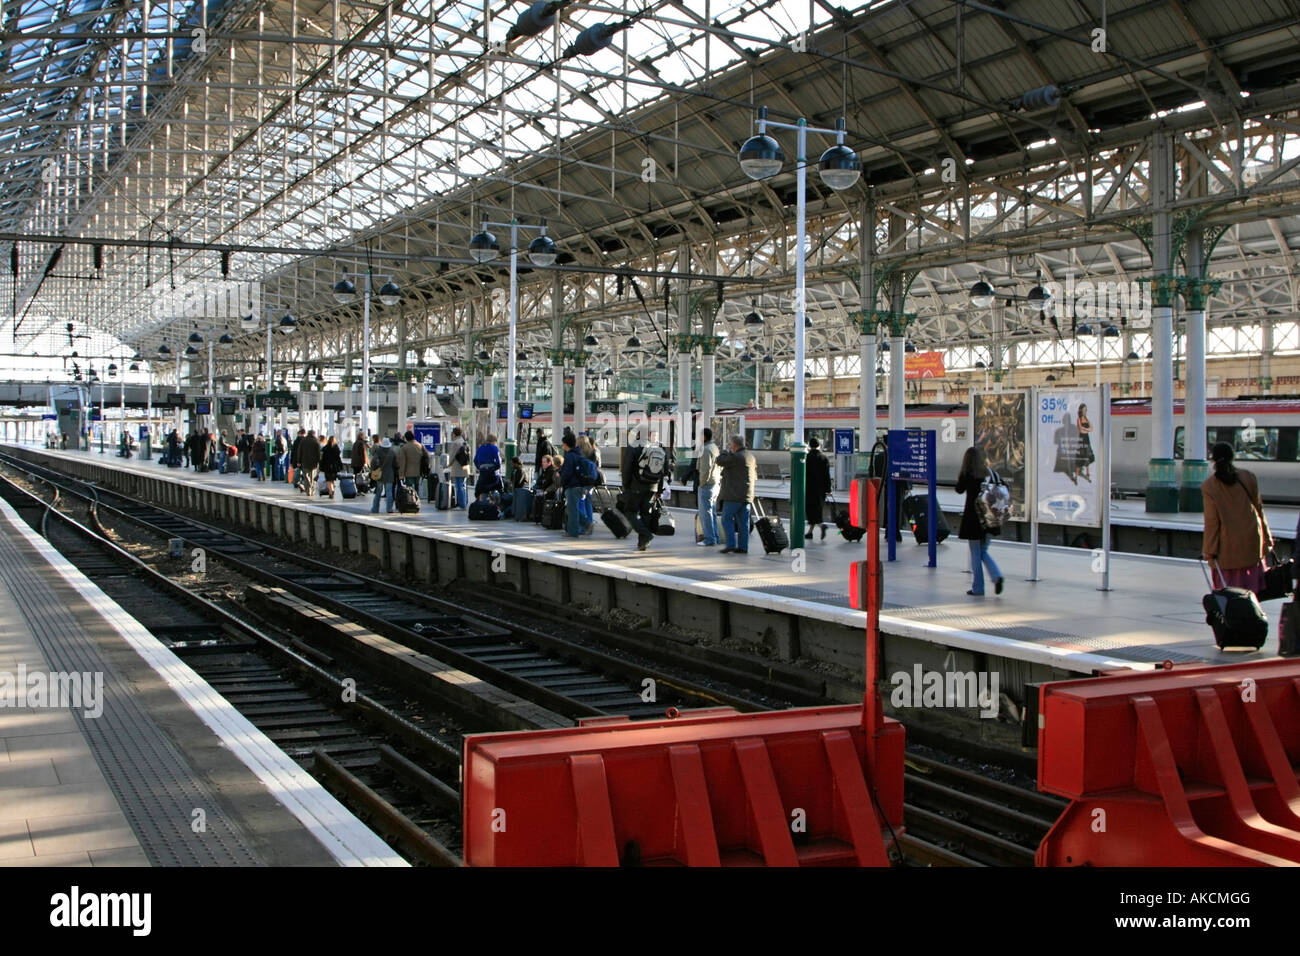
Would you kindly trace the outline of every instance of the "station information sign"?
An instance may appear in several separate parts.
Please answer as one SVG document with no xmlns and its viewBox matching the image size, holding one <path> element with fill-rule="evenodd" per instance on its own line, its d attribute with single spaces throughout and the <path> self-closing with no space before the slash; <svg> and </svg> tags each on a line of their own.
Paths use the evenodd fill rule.
<svg viewBox="0 0 1300 956">
<path fill-rule="evenodd" d="M 887 443 L 889 458 L 889 475 L 891 479 L 915 482 L 926 482 L 934 480 L 936 468 L 935 443 L 935 432 L 931 430 L 907 429 L 892 429 L 888 431 Z"/>
</svg>

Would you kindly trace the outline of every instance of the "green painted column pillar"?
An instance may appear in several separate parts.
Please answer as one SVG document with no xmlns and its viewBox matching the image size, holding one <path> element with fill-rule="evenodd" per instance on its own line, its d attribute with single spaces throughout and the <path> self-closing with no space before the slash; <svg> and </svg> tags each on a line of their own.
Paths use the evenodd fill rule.
<svg viewBox="0 0 1300 956">
<path fill-rule="evenodd" d="M 801 443 L 795 443 L 790 446 L 791 468 L 790 501 L 791 505 L 790 532 L 790 546 L 792 551 L 803 547 L 805 542 L 806 510 L 806 469 L 807 447 Z"/>
</svg>

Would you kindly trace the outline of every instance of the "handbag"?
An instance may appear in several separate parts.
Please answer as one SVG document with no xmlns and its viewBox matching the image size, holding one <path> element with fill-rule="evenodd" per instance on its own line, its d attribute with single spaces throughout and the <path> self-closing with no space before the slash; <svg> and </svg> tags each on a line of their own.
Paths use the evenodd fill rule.
<svg viewBox="0 0 1300 956">
<path fill-rule="evenodd" d="M 383 468 L 377 468 L 371 470 L 369 473 L 370 482 L 377 484 L 382 480 L 383 474 Z"/>
<path fill-rule="evenodd" d="M 1294 564 L 1294 559 L 1289 559 L 1284 562 L 1279 561 L 1275 551 L 1270 550 L 1267 565 L 1263 577 L 1263 582 L 1257 594 L 1259 601 L 1275 600 L 1284 598 L 1293 592 Z"/>
<path fill-rule="evenodd" d="M 1010 493 L 996 471 L 990 469 L 981 484 L 980 490 L 975 499 L 976 513 L 982 530 L 987 534 L 996 535 L 1000 533 L 1004 518 L 1009 510 L 1010 500 Z"/>
</svg>

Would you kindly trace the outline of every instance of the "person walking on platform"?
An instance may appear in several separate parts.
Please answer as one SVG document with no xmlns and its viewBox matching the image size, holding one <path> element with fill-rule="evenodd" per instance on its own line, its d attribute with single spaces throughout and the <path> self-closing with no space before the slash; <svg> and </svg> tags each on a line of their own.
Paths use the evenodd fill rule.
<svg viewBox="0 0 1300 956">
<path fill-rule="evenodd" d="M 425 454 L 423 447 L 420 443 L 416 442 L 413 431 L 408 430 L 405 434 L 403 443 L 396 452 L 400 478 L 414 494 L 418 498 L 421 473 L 421 467 Z"/>
<path fill-rule="evenodd" d="M 267 460 L 268 456 L 266 439 L 260 433 L 253 441 L 250 457 L 251 473 L 256 480 L 263 481 L 267 480 Z"/>
<path fill-rule="evenodd" d="M 1233 466 L 1233 447 L 1225 442 L 1218 442 L 1211 449 L 1213 472 L 1201 485 L 1204 505 L 1204 526 L 1202 558 L 1217 570 L 1222 580 L 1216 587 L 1239 587 L 1258 593 L 1264 581 L 1264 556 L 1275 547 L 1259 495 L 1257 478 L 1252 472 Z"/>
<path fill-rule="evenodd" d="M 993 580 L 996 594 L 1003 593 L 1004 579 L 1001 571 L 989 552 L 990 539 L 980 520 L 976 502 L 988 470 L 984 452 L 977 446 L 972 446 L 964 454 L 959 474 L 956 479 L 955 490 L 966 495 L 958 537 L 968 541 L 973 579 L 971 589 L 966 592 L 971 596 L 984 596 L 984 570 L 986 566 Z"/>
<path fill-rule="evenodd" d="M 327 497 L 334 498 L 334 485 L 343 467 L 341 449 L 335 437 L 331 435 L 321 451 L 320 467 L 325 479 Z"/>
<path fill-rule="evenodd" d="M 377 515 L 381 499 L 387 498 L 387 513 L 393 513 L 395 509 L 394 485 L 397 479 L 397 466 L 396 455 L 392 448 L 391 441 L 385 436 L 377 446 L 372 446 L 369 465 L 372 474 L 379 472 L 375 485 L 371 513 Z"/>
<path fill-rule="evenodd" d="M 712 429 L 706 427 L 702 430 L 703 444 L 696 465 L 698 483 L 697 496 L 697 507 L 702 535 L 701 546 L 714 547 L 719 544 L 716 510 L 718 491 L 718 483 L 722 472 L 717 462 L 719 448 L 713 441 Z"/>
<path fill-rule="evenodd" d="M 537 436 L 535 454 L 535 474 L 540 474 L 543 469 L 542 463 L 544 458 L 549 457 L 553 459 L 557 456 L 557 452 L 554 446 L 548 439 L 546 431 L 538 429 Z"/>
<path fill-rule="evenodd" d="M 466 479 L 468 477 L 471 460 L 462 429 L 457 425 L 452 431 L 449 446 L 449 456 L 448 473 L 455 489 L 456 507 L 462 509 L 467 508 Z"/>
<path fill-rule="evenodd" d="M 747 554 L 750 528 L 750 505 L 753 500 L 757 482 L 757 465 L 755 457 L 747 450 L 743 436 L 735 435 L 729 439 L 729 451 L 719 455 L 717 461 L 722 470 L 719 495 L 722 506 L 722 522 L 727 544 L 720 553 L 734 553 Z"/>
<path fill-rule="evenodd" d="M 620 471 L 622 490 L 620 509 L 637 533 L 637 551 L 645 551 L 654 535 L 650 527 L 650 514 L 653 496 L 658 493 L 658 484 L 646 478 L 641 471 L 640 464 L 643 452 L 643 444 L 625 446 L 621 454 Z"/>
<path fill-rule="evenodd" d="M 826 523 L 824 519 L 823 508 L 826 497 L 831 491 L 831 477 L 829 461 L 824 453 L 820 449 L 820 440 L 814 437 L 809 439 L 808 444 L 810 449 L 806 462 L 805 504 L 808 527 L 806 538 L 811 540 L 814 525 L 820 527 L 820 539 L 824 542 L 826 535 Z"/>
<path fill-rule="evenodd" d="M 364 479 L 366 472 L 368 444 L 365 435 L 359 433 L 354 440 L 351 447 L 350 462 L 351 470 L 357 479 Z"/>
<path fill-rule="evenodd" d="M 592 520 L 587 509 L 584 505 L 584 500 L 587 496 L 587 489 L 581 481 L 581 463 L 584 457 L 576 446 L 574 436 L 566 434 L 562 442 L 564 457 L 560 472 L 561 484 L 564 490 L 565 506 L 566 537 L 576 538 L 591 532 Z"/>
<path fill-rule="evenodd" d="M 298 449 L 298 467 L 303 471 L 305 478 L 297 484 L 305 489 L 309 496 L 315 494 L 316 480 L 316 475 L 321 463 L 322 447 L 314 429 L 307 432 L 300 442 Z"/>
</svg>

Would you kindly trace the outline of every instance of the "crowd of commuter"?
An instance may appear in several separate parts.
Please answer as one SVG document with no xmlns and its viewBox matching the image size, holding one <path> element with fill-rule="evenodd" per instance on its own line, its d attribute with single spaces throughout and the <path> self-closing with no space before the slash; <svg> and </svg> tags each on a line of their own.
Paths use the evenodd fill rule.
<svg viewBox="0 0 1300 956">
<path fill-rule="evenodd" d="M 465 510 L 471 520 L 530 519 L 573 539 L 594 534 L 599 515 L 618 538 L 631 537 L 637 550 L 645 551 L 656 536 L 675 533 L 675 523 L 663 502 L 675 465 L 671 451 L 656 444 L 637 441 L 620 449 L 617 493 L 607 487 L 600 449 L 588 434 L 565 428 L 556 446 L 545 431 L 538 431 L 532 456 L 506 459 L 497 435 L 489 432 L 476 446 L 458 425 L 434 455 L 410 431 L 359 436 L 347 449 L 333 436 L 324 438 L 311 429 L 273 429 L 269 435 L 239 429 L 230 439 L 224 430 L 193 429 L 184 439 L 175 430 L 164 438 L 163 463 L 206 471 L 247 474 L 255 481 L 289 482 L 301 492 L 334 500 L 369 496 L 371 514 L 418 511 L 422 497 L 440 510 Z M 697 491 L 696 544 L 706 547 L 722 547 L 722 553 L 748 553 L 757 475 L 756 461 L 740 436 L 732 436 L 721 451 L 707 428 L 691 471 Z"/>
</svg>

